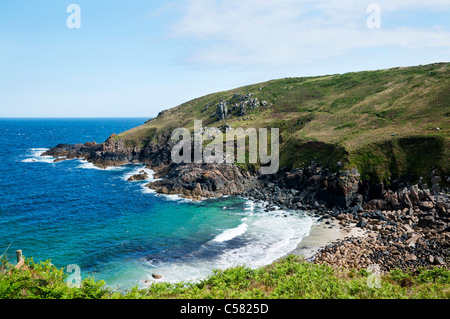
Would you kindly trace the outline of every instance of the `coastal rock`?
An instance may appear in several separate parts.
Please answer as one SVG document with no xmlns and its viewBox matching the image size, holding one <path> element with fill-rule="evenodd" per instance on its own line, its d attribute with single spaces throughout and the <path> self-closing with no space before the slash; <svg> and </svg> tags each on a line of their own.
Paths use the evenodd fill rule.
<svg viewBox="0 0 450 319">
<path fill-rule="evenodd" d="M 88 157 L 91 153 L 96 151 L 101 148 L 101 144 L 85 143 L 87 144 L 76 144 L 72 145 L 68 144 L 59 144 L 55 147 L 50 149 L 42 154 L 41 156 L 52 156 L 56 158 L 62 158 L 73 159 L 77 158 L 82 159 Z"/>
<path fill-rule="evenodd" d="M 173 163 L 164 169 L 168 173 L 160 180 L 148 184 L 147 186 L 159 193 L 170 194 L 178 194 L 184 197 L 190 198 L 209 197 L 216 197 L 226 195 L 232 195 L 241 194 L 251 187 L 257 186 L 257 179 L 246 173 L 241 172 L 237 166 L 226 164 L 177 164 Z"/>
<path fill-rule="evenodd" d="M 359 179 L 360 175 L 357 169 L 348 170 L 344 171 L 339 174 L 329 172 L 329 170 L 321 167 L 312 162 L 310 166 L 308 166 L 303 169 L 297 169 L 284 173 L 278 180 L 285 184 L 287 188 L 289 188 L 307 192 L 306 197 L 310 196 L 319 202 L 326 203 L 331 206 L 349 207 L 356 204 L 362 204 L 363 197 L 359 192 Z M 311 200 L 312 204 L 314 204 L 314 200 Z"/>
<path fill-rule="evenodd" d="M 166 165 L 170 163 L 171 151 L 174 143 L 170 141 L 168 136 L 161 136 L 154 140 L 158 142 L 149 143 L 144 147 L 131 147 L 125 146 L 124 142 L 113 133 L 103 144 L 98 144 L 94 142 L 90 142 L 83 144 L 60 144 L 43 153 L 42 156 L 52 156 L 56 158 L 77 159 L 83 159 L 88 161 L 99 167 L 104 168 L 114 166 L 124 165 L 132 163 L 141 163 L 155 165 Z"/>
<path fill-rule="evenodd" d="M 433 202 L 429 201 L 423 201 L 419 203 L 419 206 L 421 209 L 428 210 L 432 209 L 434 206 Z"/>
<path fill-rule="evenodd" d="M 148 179 L 149 177 L 148 173 L 144 171 L 142 171 L 138 173 L 140 174 L 136 174 L 130 177 L 127 181 L 140 181 Z"/>
<path fill-rule="evenodd" d="M 356 227 L 360 227 L 362 228 L 366 227 L 367 223 L 366 221 L 362 219 L 362 220 L 359 221 L 356 225 Z"/>
</svg>

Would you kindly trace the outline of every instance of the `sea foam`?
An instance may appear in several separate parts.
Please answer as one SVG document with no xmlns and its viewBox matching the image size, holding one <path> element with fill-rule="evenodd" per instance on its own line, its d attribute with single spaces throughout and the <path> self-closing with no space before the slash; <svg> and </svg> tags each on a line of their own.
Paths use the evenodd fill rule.
<svg viewBox="0 0 450 319">
<path fill-rule="evenodd" d="M 38 162 L 39 163 L 54 163 L 55 158 L 51 156 L 40 156 L 44 153 L 49 150 L 46 148 L 32 148 L 30 149 L 29 150 L 29 154 L 30 153 L 27 158 L 21 161 L 21 162 L 26 163 Z"/>
<path fill-rule="evenodd" d="M 284 216 L 286 212 L 282 211 L 267 213 L 258 213 L 250 217 L 247 222 L 249 225 L 248 230 L 245 234 L 248 239 L 247 243 L 241 247 L 225 250 L 218 258 L 216 262 L 223 267 L 227 268 L 241 265 L 245 265 L 253 268 L 266 265 L 294 250 L 303 238 L 309 234 L 313 221 L 310 217 L 305 217 L 301 218 L 297 216 Z"/>
<path fill-rule="evenodd" d="M 147 166 L 140 164 L 135 164 L 136 167 L 132 170 L 126 173 L 122 176 L 122 179 L 126 181 L 132 176 L 140 174 L 142 171 L 148 174 L 149 177 L 147 179 L 135 182 L 152 182 L 157 180 L 159 179 L 155 179 L 154 176 L 155 172 L 152 170 L 145 167 Z"/>
<path fill-rule="evenodd" d="M 230 229 L 228 229 L 224 231 L 213 239 L 213 241 L 218 242 L 225 242 L 237 237 L 243 234 L 247 231 L 248 227 L 247 223 L 243 223 L 238 226 L 238 227 Z"/>
<path fill-rule="evenodd" d="M 313 219 L 305 215 L 282 210 L 265 212 L 259 204 L 247 202 L 244 207 L 248 208 L 246 215 L 239 226 L 225 230 L 200 248 L 199 255 L 214 256 L 206 258 L 195 258 L 191 260 L 181 260 L 156 264 L 151 264 L 152 271 L 163 275 L 162 281 L 174 282 L 183 280 L 190 281 L 197 281 L 211 274 L 213 269 L 224 269 L 242 265 L 252 268 L 268 265 L 277 259 L 287 255 L 295 249 L 304 237 L 308 236 L 313 223 Z M 237 238 L 241 239 L 237 242 L 231 240 Z M 253 207 L 253 212 L 249 208 Z"/>
<path fill-rule="evenodd" d="M 86 169 L 92 169 L 106 171 L 122 171 L 126 169 L 126 167 L 124 166 L 115 166 L 103 168 L 96 166 L 92 163 L 85 160 L 78 160 L 82 163 L 75 168 Z"/>
</svg>

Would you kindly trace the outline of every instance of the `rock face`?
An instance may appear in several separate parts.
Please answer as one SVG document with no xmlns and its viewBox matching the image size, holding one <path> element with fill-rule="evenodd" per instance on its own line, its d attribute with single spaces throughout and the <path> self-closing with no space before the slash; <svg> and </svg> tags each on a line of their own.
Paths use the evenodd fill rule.
<svg viewBox="0 0 450 319">
<path fill-rule="evenodd" d="M 96 144 L 95 142 L 91 143 L 89 142 L 84 144 L 77 144 L 73 145 L 67 144 L 60 144 L 42 154 L 42 156 L 52 156 L 56 158 L 61 157 L 66 157 L 67 159 L 82 158 L 86 158 L 90 154 L 97 151 L 101 148 L 103 144 Z"/>
<path fill-rule="evenodd" d="M 99 167 L 104 168 L 111 166 L 115 166 L 124 165 L 132 163 L 141 163 L 155 165 L 167 165 L 170 161 L 170 151 L 173 143 L 169 141 L 169 137 L 163 136 L 160 138 L 158 143 L 150 143 L 145 148 L 133 147 L 129 147 L 125 146 L 122 140 L 118 138 L 113 134 L 102 144 L 93 143 L 77 144 L 73 145 L 65 144 L 60 144 L 44 153 L 42 156 L 65 157 L 68 159 L 84 159 Z"/>
<path fill-rule="evenodd" d="M 224 164 L 177 164 L 173 163 L 166 167 L 157 168 L 156 176 L 165 178 L 148 184 L 149 187 L 163 194 L 178 194 L 188 198 L 199 199 L 203 197 L 219 197 L 225 195 L 234 195 L 243 193 L 248 188 L 257 184 L 257 178 L 248 174 L 242 173 L 240 169 L 234 165 Z"/>
<path fill-rule="evenodd" d="M 316 201 L 331 207 L 335 206 L 348 207 L 353 205 L 362 203 L 362 195 L 358 193 L 359 189 L 359 173 L 357 169 L 347 170 L 340 173 L 332 173 L 327 169 L 317 165 L 316 163 L 312 162 L 311 165 L 303 169 L 296 169 L 289 172 L 279 174 L 276 176 L 270 175 L 263 181 L 266 183 L 273 183 L 277 185 L 281 188 L 294 189 L 299 191 L 295 199 L 296 202 L 304 202 L 312 204 Z M 271 188 L 267 188 L 266 191 L 270 192 Z"/>
<path fill-rule="evenodd" d="M 226 119 L 228 114 L 227 103 L 226 101 L 221 101 L 217 106 L 216 117 L 217 115 L 217 120 L 221 120 Z"/>
<path fill-rule="evenodd" d="M 173 143 L 169 141 L 169 137 L 162 136 L 157 143 L 153 142 L 142 148 L 125 146 L 122 140 L 113 135 L 103 144 L 91 143 L 70 145 L 61 143 L 43 154 L 59 158 L 64 157 L 68 159 L 78 158 L 85 159 L 100 167 L 123 165 L 133 163 L 144 163 L 156 171 L 158 176 L 163 179 L 148 185 L 158 192 L 166 194 L 178 194 L 189 198 L 215 197 L 240 194 L 252 199 L 265 201 L 278 206 L 295 209 L 313 209 L 321 207 L 336 207 L 347 208 L 357 206 L 370 210 L 421 209 L 423 215 L 420 219 L 420 225 L 425 228 L 436 224 L 436 214 L 448 213 L 450 204 L 447 197 L 433 194 L 430 190 L 412 186 L 400 188 L 396 190 L 385 189 L 383 184 L 366 186 L 360 179 L 360 174 L 356 168 L 335 173 L 313 162 L 303 169 L 295 169 L 287 172 L 281 171 L 273 175 L 259 176 L 257 172 L 243 172 L 236 165 L 216 164 L 179 164 L 171 163 L 171 150 Z M 130 180 L 141 180 L 149 178 L 144 174 L 139 174 Z M 433 182 L 440 181 L 437 177 Z M 223 131 L 228 128 L 223 126 Z"/>
<path fill-rule="evenodd" d="M 348 207 L 362 204 L 363 196 L 358 193 L 359 187 L 359 174 L 356 169 L 345 171 L 339 174 L 333 173 L 313 163 L 305 169 L 271 175 L 262 176 L 255 172 L 250 171 L 244 172 L 234 165 L 226 164 L 172 164 L 153 168 L 156 172 L 156 177 L 162 179 L 147 185 L 158 193 L 169 194 L 178 194 L 187 198 L 218 197 L 225 195 L 243 195 L 255 200 L 267 201 L 272 204 L 294 209 L 303 208 L 317 208 L 321 206 L 332 206 Z"/>
<path fill-rule="evenodd" d="M 432 209 L 440 202 L 439 209 L 444 210 L 448 210 L 448 204 L 440 200 L 440 194 L 434 195 L 428 189 L 422 190 L 416 185 L 408 187 L 404 187 L 395 191 L 389 190 L 384 191 L 378 199 L 369 200 L 366 205 L 370 209 L 388 210 L 408 208 L 420 208 L 425 211 L 428 211 Z"/>
<path fill-rule="evenodd" d="M 235 94 L 230 99 L 221 101 L 217 106 L 215 113 L 212 114 L 211 117 L 215 118 L 219 121 L 233 116 L 244 117 L 248 112 L 261 106 L 267 107 L 273 105 L 266 101 L 260 101 L 257 97 L 253 97 L 254 95 L 253 93 L 249 93 L 245 95 Z M 209 109 L 210 105 L 208 104 L 202 109 L 202 113 L 206 112 Z"/>
</svg>

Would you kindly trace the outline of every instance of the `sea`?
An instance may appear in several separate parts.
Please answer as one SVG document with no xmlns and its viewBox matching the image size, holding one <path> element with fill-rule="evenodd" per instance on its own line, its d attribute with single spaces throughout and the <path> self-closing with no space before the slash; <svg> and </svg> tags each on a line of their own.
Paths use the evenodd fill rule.
<svg viewBox="0 0 450 319">
<path fill-rule="evenodd" d="M 238 196 L 192 201 L 174 195 L 170 196 L 157 194 L 145 186 L 154 179 L 152 171 L 138 164 L 101 169 L 83 160 L 69 160 L 55 163 L 53 158 L 40 156 L 48 149 L 61 143 L 103 142 L 113 133 L 120 133 L 144 123 L 148 118 L 79 118 L 43 119 L 3 118 L 0 122 L 0 255 L 11 257 L 11 262 L 15 262 L 15 251 L 21 249 L 25 258 L 32 258 L 36 262 L 50 260 L 53 265 L 66 271 L 68 265 L 78 265 L 82 278 L 90 277 L 105 281 L 107 286 L 115 289 L 126 290 L 136 285 L 142 288 L 155 282 L 198 281 L 212 274 L 214 269 L 223 269 L 236 266 L 245 266 L 253 268 L 266 265 L 292 252 L 309 232 L 314 221 L 306 212 L 285 210 L 265 211 L 263 203 L 256 203 Z M 127 178 L 145 169 L 149 174 L 149 179 L 145 181 L 128 182 Z M 162 279 L 154 279 L 152 274 L 162 275 Z"/>
</svg>

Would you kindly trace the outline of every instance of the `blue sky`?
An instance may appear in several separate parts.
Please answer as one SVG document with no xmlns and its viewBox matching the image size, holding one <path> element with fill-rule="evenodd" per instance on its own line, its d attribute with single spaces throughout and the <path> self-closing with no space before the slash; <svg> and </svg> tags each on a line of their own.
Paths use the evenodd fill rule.
<svg viewBox="0 0 450 319">
<path fill-rule="evenodd" d="M 0 117 L 152 117 L 161 111 L 202 95 L 277 78 L 330 74 L 450 61 L 450 0 L 419 0 L 345 0 L 337 1 L 315 0 L 180 0 L 168 1 L 38 0 L 32 1 L 16 0 L 0 2 Z M 81 7 L 81 29 L 69 29 L 66 24 L 68 5 L 73 3 Z M 378 4 L 381 11 L 381 29 L 367 28 L 367 5 Z"/>
</svg>

